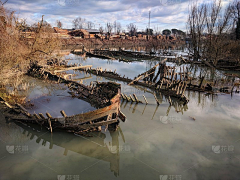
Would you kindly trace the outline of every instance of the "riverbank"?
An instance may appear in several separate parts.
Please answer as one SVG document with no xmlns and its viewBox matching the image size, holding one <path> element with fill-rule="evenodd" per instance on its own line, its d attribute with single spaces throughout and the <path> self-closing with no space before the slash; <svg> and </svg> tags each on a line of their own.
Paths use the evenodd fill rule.
<svg viewBox="0 0 240 180">
<path fill-rule="evenodd" d="M 64 46 L 71 45 L 82 45 L 86 46 L 97 45 L 117 46 L 121 47 L 126 46 L 137 46 L 135 45 L 142 46 L 148 46 L 155 47 L 164 46 L 168 47 L 170 45 L 181 45 L 185 44 L 185 41 L 178 40 L 170 41 L 172 40 L 158 39 L 150 39 L 152 40 L 138 39 L 133 40 L 127 39 L 121 39 L 111 40 L 103 39 L 103 40 L 95 38 L 93 39 L 84 39 L 76 37 L 72 37 L 70 38 L 61 38 L 61 41 Z"/>
</svg>

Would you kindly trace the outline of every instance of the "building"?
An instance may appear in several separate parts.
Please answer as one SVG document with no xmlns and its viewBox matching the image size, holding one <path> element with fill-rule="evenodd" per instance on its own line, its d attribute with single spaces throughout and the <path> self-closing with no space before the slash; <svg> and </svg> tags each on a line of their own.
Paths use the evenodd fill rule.
<svg viewBox="0 0 240 180">
<path fill-rule="evenodd" d="M 100 31 L 96 29 L 85 29 L 86 32 L 87 30 L 89 37 L 90 38 L 96 38 L 100 33 Z M 84 38 L 85 38 L 85 37 L 84 36 Z"/>
<path fill-rule="evenodd" d="M 70 37 L 69 32 L 71 31 L 68 29 L 62 29 L 57 27 L 53 27 L 54 31 L 54 33 L 57 33 L 58 37 L 65 38 L 66 38 Z"/>
</svg>

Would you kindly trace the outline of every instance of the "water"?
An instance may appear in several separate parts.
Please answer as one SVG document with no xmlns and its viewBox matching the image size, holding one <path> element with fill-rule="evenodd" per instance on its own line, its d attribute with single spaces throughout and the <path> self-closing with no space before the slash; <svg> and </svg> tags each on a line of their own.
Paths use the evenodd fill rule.
<svg viewBox="0 0 240 180">
<path fill-rule="evenodd" d="M 34 77 L 25 76 L 23 81 L 28 81 L 31 85 L 29 89 L 27 91 L 21 92 L 22 95 L 25 94 L 27 103 L 25 107 L 31 114 L 36 113 L 41 113 L 45 114 L 46 112 L 50 113 L 53 117 L 62 117 L 61 112 L 59 111 L 64 110 L 66 114 L 70 116 L 76 114 L 84 113 L 90 111 L 95 110 L 95 108 L 93 107 L 88 103 L 82 100 L 75 98 L 71 98 L 73 97 L 69 94 L 70 90 L 66 85 L 62 84 L 58 84 L 57 82 L 51 81 L 45 81 L 33 78 Z"/>
<path fill-rule="evenodd" d="M 142 104 L 121 103 L 121 110 L 127 117 L 127 122 L 120 122 L 120 128 L 115 132 L 104 131 L 97 133 L 92 133 L 92 137 L 77 136 L 69 133 L 53 130 L 52 134 L 38 126 L 26 126 L 12 122 L 7 124 L 1 115 L 0 138 L 0 179 L 65 179 L 80 179 L 84 180 L 91 179 L 137 179 L 141 180 L 150 179 L 192 179 L 239 179 L 240 157 L 240 94 L 226 95 L 208 96 L 204 93 L 185 91 L 186 95 L 191 101 L 181 109 L 176 102 L 175 107 L 170 107 L 164 96 L 156 94 L 162 102 L 158 107 L 151 90 L 140 87 L 129 86 L 119 81 L 122 85 L 122 92 L 126 94 L 136 94 L 140 100 L 144 101 L 141 95 L 145 95 L 149 103 L 148 105 Z M 44 83 L 45 88 L 40 94 L 48 94 L 48 96 L 34 98 L 38 88 L 29 93 L 29 99 L 41 101 L 41 98 L 47 97 L 51 100 L 38 105 L 33 111 L 46 111 L 48 107 L 56 106 L 54 110 L 58 112 L 63 109 L 69 113 L 79 112 L 76 106 L 81 109 L 90 108 L 84 101 L 72 99 L 68 97 L 63 98 L 55 95 L 62 93 L 67 96 L 66 87 L 62 85 L 55 85 L 49 94 L 49 87 Z M 94 68 L 101 67 L 114 70 L 132 78 L 153 66 L 157 61 L 151 63 L 147 61 L 130 63 L 89 58 L 83 59 L 71 54 L 67 56 L 74 59 L 71 63 L 80 63 L 86 65 L 92 64 Z M 87 85 L 92 81 L 106 81 L 113 80 L 95 76 L 74 71 L 68 71 L 76 74 L 75 79 L 89 77 L 81 81 Z"/>
</svg>

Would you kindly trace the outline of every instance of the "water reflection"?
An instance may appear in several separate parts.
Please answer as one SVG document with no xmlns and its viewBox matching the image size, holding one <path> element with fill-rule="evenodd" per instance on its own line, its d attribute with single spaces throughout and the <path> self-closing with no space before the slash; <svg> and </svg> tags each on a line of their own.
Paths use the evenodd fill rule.
<svg viewBox="0 0 240 180">
<path fill-rule="evenodd" d="M 62 155 L 67 156 L 69 151 L 71 151 L 88 157 L 93 158 L 104 161 L 109 163 L 110 171 L 114 173 L 115 176 L 119 176 L 119 166 L 121 146 L 119 144 L 119 138 L 121 138 L 125 143 L 125 139 L 120 127 L 116 132 L 109 132 L 108 130 L 100 132 L 89 133 L 89 136 L 93 137 L 78 136 L 66 133 L 67 132 L 57 131 L 55 130 L 53 134 L 46 132 L 46 133 L 38 126 L 31 125 L 27 126 L 20 123 L 14 122 L 23 129 L 22 134 L 30 138 L 30 140 L 34 141 L 38 144 L 44 146 L 49 146 L 49 150 L 53 150 L 53 146 L 57 146 L 64 149 Z"/>
<path fill-rule="evenodd" d="M 156 114 L 159 109 L 161 109 L 161 111 L 165 110 L 164 116 L 169 116 L 171 110 L 182 115 L 186 112 L 187 112 L 189 108 L 189 104 L 185 104 L 177 99 L 176 98 L 172 98 L 168 96 L 164 96 L 161 92 L 155 92 L 151 90 L 146 88 L 140 88 L 137 86 L 133 86 L 135 87 L 126 87 L 123 92 L 127 95 L 130 95 L 134 93 L 137 94 L 138 99 L 142 101 L 143 103 L 142 105 L 141 103 L 129 102 L 123 99 L 120 105 L 121 109 L 129 111 L 131 113 L 140 113 L 144 116 L 146 111 L 147 113 L 151 112 L 151 119 L 154 119 Z M 202 109 L 210 107 L 214 107 L 217 105 L 218 99 L 218 95 L 214 94 L 210 94 L 196 91 L 186 91 L 185 94 L 190 100 L 190 101 L 194 100 L 195 105 L 200 108 Z M 160 103 L 159 107 L 155 100 L 153 94 L 156 93 L 157 98 Z M 147 100 L 149 104 L 145 104 L 144 100 L 141 96 L 144 94 L 147 98 Z M 125 87 L 124 85 L 123 88 Z"/>
<path fill-rule="evenodd" d="M 24 76 L 24 81 L 28 82 L 29 84 L 33 84 L 35 85 L 29 87 L 27 90 L 23 91 L 19 91 L 19 94 L 25 97 L 26 97 L 26 102 L 25 107 L 31 114 L 36 113 L 41 113 L 45 114 L 46 112 L 50 113 L 53 117 L 58 117 L 58 116 L 62 117 L 60 111 L 63 110 L 65 111 L 67 115 L 71 115 L 78 114 L 92 110 L 96 109 L 89 104 L 89 103 L 82 100 L 76 98 L 72 98 L 72 97 L 69 93 L 69 88 L 64 84 L 59 84 L 53 81 L 46 81 L 27 76 Z M 86 75 L 86 77 L 82 79 L 79 79 L 79 81 L 86 81 L 86 79 L 90 79 L 92 77 L 88 75 Z"/>
<path fill-rule="evenodd" d="M 77 136 L 63 132 L 54 130 L 53 135 L 37 126 L 30 127 L 19 124 L 16 128 L 14 123 L 8 124 L 2 122 L 0 127 L 1 131 L 0 139 L 8 143 L 1 143 L 1 154 L 0 158 L 8 155 L 5 159 L 1 159 L 1 178 L 6 179 L 57 179 L 57 174 L 78 174 L 87 167 L 91 167 L 89 170 L 82 174 L 84 179 L 113 179 L 113 175 L 118 176 L 118 179 L 159 179 L 159 175 L 164 175 L 177 174 L 182 175 L 182 179 L 200 179 L 204 176 L 207 179 L 220 179 L 224 176 L 227 179 L 237 179 L 239 163 L 239 132 L 240 128 L 239 117 L 239 103 L 240 97 L 238 93 L 232 100 L 230 95 L 215 95 L 190 91 L 186 91 L 185 94 L 190 100 L 189 104 L 183 105 L 175 99 L 171 98 L 172 106 L 170 106 L 169 98 L 156 91 L 157 98 L 161 103 L 158 107 L 153 95 L 154 91 L 138 86 L 129 86 L 125 83 L 119 82 L 122 86 L 122 92 L 128 95 L 136 94 L 139 100 L 144 101 L 142 95 L 146 95 L 149 105 L 139 103 L 139 104 L 123 101 L 121 103 L 121 110 L 127 117 L 126 123 L 119 124 L 123 130 L 119 129 L 115 132 L 104 131 L 91 134 L 94 137 L 87 137 Z M 16 156 L 13 158 L 7 154 L 5 145 L 17 144 L 28 143 L 30 151 L 30 155 L 42 163 L 38 163 L 30 157 L 31 164 L 27 164 L 29 161 L 25 156 Z M 146 62 L 126 64 L 115 63 L 113 63 L 119 73 L 121 69 L 124 74 L 128 74 L 135 76 L 150 66 L 150 62 Z M 115 80 L 82 73 L 76 71 L 75 79 L 87 84 L 95 80 L 104 81 Z M 229 154 L 227 153 L 216 154 L 212 150 L 212 145 L 234 145 L 234 153 Z M 86 64 L 92 64 L 96 67 L 111 68 L 111 64 L 104 60 L 100 60 L 93 58 L 87 58 Z M 131 152 L 125 156 L 121 151 L 121 143 L 131 144 Z M 62 100 L 70 111 L 76 105 L 70 101 Z M 53 172 L 45 166 L 45 164 L 58 172 Z M 196 121 L 193 121 L 190 117 L 196 117 Z M 201 72 L 196 69 L 196 75 Z M 58 105 L 60 101 L 54 103 Z M 165 119 L 163 116 L 169 116 Z"/>
</svg>

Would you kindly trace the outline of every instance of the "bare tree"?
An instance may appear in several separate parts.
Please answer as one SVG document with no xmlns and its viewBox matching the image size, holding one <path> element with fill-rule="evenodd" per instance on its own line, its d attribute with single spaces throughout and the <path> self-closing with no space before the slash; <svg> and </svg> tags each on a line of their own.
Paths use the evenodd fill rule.
<svg viewBox="0 0 240 180">
<path fill-rule="evenodd" d="M 154 31 L 155 35 L 159 35 L 160 33 L 161 32 L 159 27 L 158 26 L 154 26 Z"/>
<path fill-rule="evenodd" d="M 56 23 L 58 28 L 62 28 L 62 22 L 59 20 L 57 20 Z"/>
<path fill-rule="evenodd" d="M 222 5 L 221 0 L 216 0 L 209 4 L 203 4 L 199 6 L 196 4 L 192 5 L 189 16 L 187 25 L 189 34 L 190 34 L 192 42 L 192 47 L 189 49 L 192 53 L 194 57 L 194 60 L 199 60 L 199 59 L 211 61 L 215 65 L 221 57 L 224 52 L 224 40 L 226 43 L 226 35 L 229 31 L 232 23 L 231 12 L 231 8 L 230 4 L 225 10 L 222 9 Z"/>
<path fill-rule="evenodd" d="M 87 22 L 87 27 L 88 29 L 92 29 L 94 27 L 94 23 L 90 21 Z"/>
<path fill-rule="evenodd" d="M 121 28 L 121 23 L 119 21 L 116 26 L 117 32 L 118 35 L 121 31 L 122 27 Z"/>
<path fill-rule="evenodd" d="M 75 29 L 82 29 L 86 23 L 85 21 L 86 21 L 84 18 L 78 17 L 76 18 L 72 21 L 73 27 Z"/>
<path fill-rule="evenodd" d="M 102 35 L 104 30 L 102 26 L 100 26 L 99 29 L 100 34 Z"/>
<path fill-rule="evenodd" d="M 116 31 L 117 25 L 117 21 L 114 21 L 113 26 L 115 35 L 117 33 L 117 29 Z"/>
<path fill-rule="evenodd" d="M 132 36 L 136 36 L 137 34 L 137 28 L 135 24 L 131 23 L 128 25 L 127 24 L 127 28 L 128 30 L 130 35 Z"/>
<path fill-rule="evenodd" d="M 114 26 L 110 23 L 107 23 L 106 26 L 106 28 L 108 35 L 111 35 L 113 27 Z"/>
<path fill-rule="evenodd" d="M 234 24 L 233 28 L 235 29 L 236 39 L 239 40 L 240 40 L 240 2 L 239 0 L 235 0 L 232 4 L 232 13 L 234 20 Z"/>
</svg>

